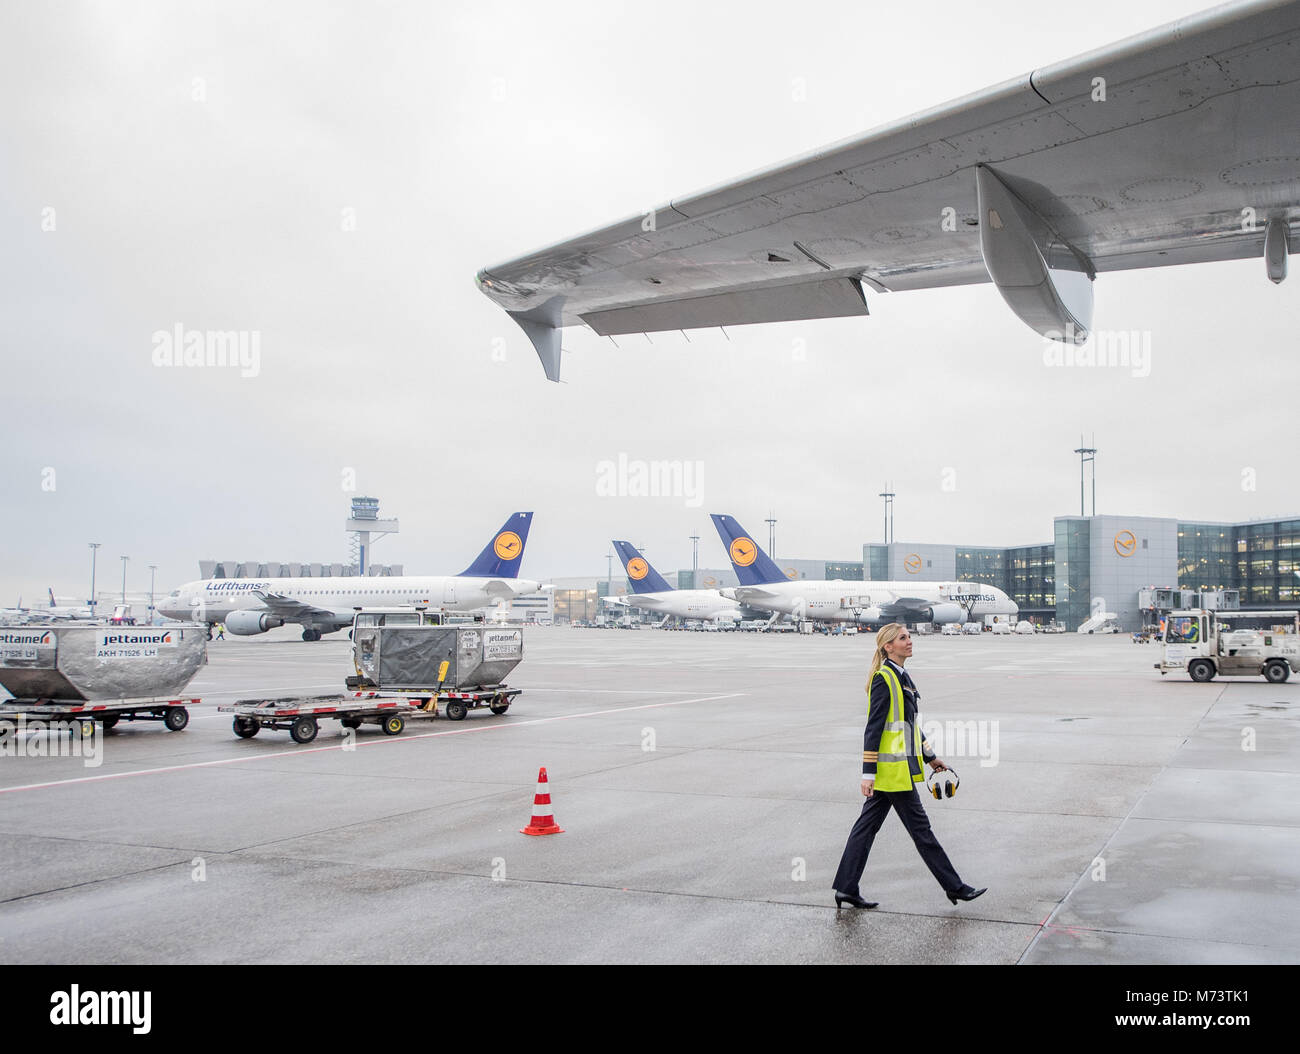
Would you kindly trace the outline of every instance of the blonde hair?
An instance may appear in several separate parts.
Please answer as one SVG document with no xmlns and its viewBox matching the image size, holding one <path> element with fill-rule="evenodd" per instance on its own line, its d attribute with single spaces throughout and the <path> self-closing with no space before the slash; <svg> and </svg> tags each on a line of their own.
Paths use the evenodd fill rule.
<svg viewBox="0 0 1300 1054">
<path fill-rule="evenodd" d="M 870 693 L 871 680 L 881 667 L 883 661 L 886 657 L 885 646 L 895 640 L 906 628 L 902 623 L 891 623 L 881 627 L 876 636 L 876 647 L 871 661 L 866 691 Z"/>
</svg>

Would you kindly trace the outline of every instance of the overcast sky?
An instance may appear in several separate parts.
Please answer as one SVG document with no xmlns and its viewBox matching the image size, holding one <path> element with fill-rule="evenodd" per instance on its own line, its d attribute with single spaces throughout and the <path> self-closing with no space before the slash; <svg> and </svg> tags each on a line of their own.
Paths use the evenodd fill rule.
<svg viewBox="0 0 1300 1054">
<path fill-rule="evenodd" d="M 893 482 L 899 540 L 1007 545 L 1051 541 L 1053 516 L 1078 512 L 1078 435 L 1096 433 L 1099 512 L 1227 520 L 1300 514 L 1295 471 L 1300 276 L 1273 287 L 1260 260 L 1102 275 L 1097 284 L 1097 327 L 1151 332 L 1151 373 L 1045 367 L 1042 340 L 1012 315 L 991 285 L 871 296 L 871 318 L 753 327 L 610 341 L 568 330 L 563 384 L 549 384 L 521 331 L 474 287 L 475 270 L 1202 9 L 1189 0 L 1094 0 L 1081 9 L 1024 0 L 890 4 L 799 3 L 382 4 L 378 3 L 8 3 L 0 14 L 0 209 L 4 360 L 0 606 L 44 591 L 85 598 L 91 541 L 100 542 L 100 588 L 117 588 L 123 554 L 131 556 L 129 589 L 145 589 L 154 563 L 161 592 L 198 576 L 198 559 L 347 560 L 348 472 L 403 528 L 377 544 L 374 559 L 417 573 L 459 572 L 512 510 L 536 511 L 523 572 L 534 577 L 604 573 L 610 537 L 632 539 L 663 570 L 689 565 L 694 531 L 705 566 L 724 560 L 707 513 L 730 512 L 762 539 L 775 509 L 781 556 L 853 558 L 881 535 L 879 490 Z M 700 499 L 601 496 L 597 464 L 620 457 L 702 464 Z M 258 369 L 156 366 L 156 333 L 176 328 L 256 333 Z"/>
</svg>

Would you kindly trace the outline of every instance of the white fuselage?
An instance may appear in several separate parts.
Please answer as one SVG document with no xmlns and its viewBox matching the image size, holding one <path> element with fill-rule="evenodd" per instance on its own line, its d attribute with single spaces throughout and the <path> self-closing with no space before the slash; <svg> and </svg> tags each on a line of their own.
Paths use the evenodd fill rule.
<svg viewBox="0 0 1300 1054">
<path fill-rule="evenodd" d="M 212 623 L 223 621 L 235 610 L 264 611 L 269 610 L 254 593 L 276 594 L 310 607 L 335 612 L 337 624 L 351 623 L 355 608 L 421 606 L 456 611 L 469 611 L 494 605 L 499 601 L 539 591 L 539 583 L 533 580 L 450 576 L 396 576 L 380 577 L 216 579 L 188 583 L 158 603 L 157 610 L 166 617 Z"/>
<path fill-rule="evenodd" d="M 793 580 L 754 586 L 737 586 L 725 591 L 747 606 L 809 620 L 872 623 L 879 621 L 892 606 L 904 600 L 919 600 L 935 606 L 935 623 L 960 622 L 980 619 L 987 615 L 1016 616 L 1019 607 L 1002 591 L 990 586 L 964 582 L 927 582 L 814 580 Z"/>
<path fill-rule="evenodd" d="M 618 604 L 634 607 L 664 615 L 670 615 L 685 619 L 705 619 L 738 620 L 740 616 L 740 606 L 736 601 L 723 596 L 716 590 L 683 589 L 640 594 L 630 593 L 618 598 Z"/>
</svg>

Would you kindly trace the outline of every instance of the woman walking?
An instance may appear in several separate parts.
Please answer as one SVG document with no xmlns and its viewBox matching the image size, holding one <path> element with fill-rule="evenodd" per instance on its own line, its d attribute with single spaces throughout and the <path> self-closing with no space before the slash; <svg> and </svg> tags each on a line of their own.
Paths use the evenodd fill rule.
<svg viewBox="0 0 1300 1054">
<path fill-rule="evenodd" d="M 869 702 L 864 744 L 861 791 L 867 800 L 848 838 L 833 884 L 837 909 L 846 902 L 856 908 L 874 908 L 878 905 L 860 897 L 859 883 L 875 836 L 891 807 L 898 813 L 924 861 L 953 904 L 974 899 L 986 892 L 963 883 L 932 831 L 915 785 L 924 781 L 922 758 L 937 772 L 949 769 L 931 750 L 916 721 L 919 693 L 903 666 L 912 653 L 913 641 L 905 626 L 892 622 L 878 632 L 867 688 Z"/>
</svg>

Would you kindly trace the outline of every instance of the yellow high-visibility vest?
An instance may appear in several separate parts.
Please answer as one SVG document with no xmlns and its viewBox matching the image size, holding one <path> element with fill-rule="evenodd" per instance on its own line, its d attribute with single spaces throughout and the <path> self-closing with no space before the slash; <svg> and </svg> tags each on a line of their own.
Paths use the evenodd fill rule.
<svg viewBox="0 0 1300 1054">
<path fill-rule="evenodd" d="M 879 746 L 874 788 L 883 791 L 906 791 L 924 779 L 920 761 L 923 755 L 919 724 L 913 723 L 912 728 L 914 749 L 910 756 L 907 751 L 907 724 L 904 720 L 904 707 L 901 683 L 896 673 L 887 664 L 883 663 L 874 676 L 883 676 L 890 692 L 890 706 Z M 870 683 L 868 689 L 868 720 L 870 720 Z"/>
</svg>

